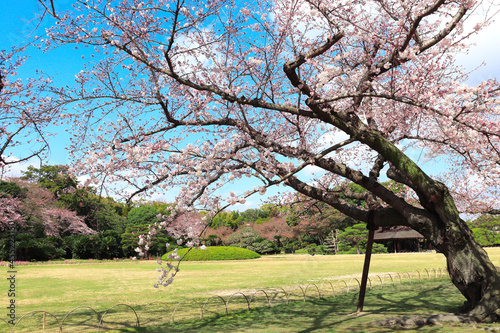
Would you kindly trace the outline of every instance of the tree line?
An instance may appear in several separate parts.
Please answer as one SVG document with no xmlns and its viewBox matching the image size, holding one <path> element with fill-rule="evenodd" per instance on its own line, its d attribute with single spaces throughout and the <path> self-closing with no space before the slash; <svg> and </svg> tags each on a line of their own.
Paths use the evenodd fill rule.
<svg viewBox="0 0 500 333">
<path fill-rule="evenodd" d="M 0 260 L 7 260 L 9 248 L 7 220 L 17 219 L 16 256 L 17 260 L 42 260 L 80 258 L 110 259 L 136 256 L 138 237 L 147 233 L 150 225 L 160 222 L 159 215 L 169 215 L 174 204 L 155 201 L 142 201 L 126 204 L 118 202 L 112 198 L 100 196 L 93 188 L 79 186 L 78 181 L 68 173 L 68 168 L 62 165 L 37 167 L 29 167 L 20 178 L 12 178 L 7 181 L 0 181 L 0 212 L 1 227 Z M 261 254 L 306 252 L 312 254 L 365 253 L 367 234 L 366 224 L 351 218 L 323 203 L 310 204 L 306 201 L 292 206 L 264 205 L 257 209 L 248 209 L 244 211 L 223 211 L 213 218 L 201 237 L 203 243 L 208 246 L 228 245 L 246 248 Z M 483 214 L 469 223 L 476 239 L 483 246 L 500 245 L 500 218 Z M 165 254 L 165 243 L 176 244 L 177 239 L 163 229 L 155 235 L 147 254 L 156 257 Z M 192 224 L 192 220 L 200 220 L 205 213 L 186 214 L 183 219 L 178 219 L 177 223 Z M 375 244 L 374 251 L 384 253 L 388 249 L 382 244 Z M 352 185 L 350 190 L 362 192 L 360 188 Z"/>
</svg>

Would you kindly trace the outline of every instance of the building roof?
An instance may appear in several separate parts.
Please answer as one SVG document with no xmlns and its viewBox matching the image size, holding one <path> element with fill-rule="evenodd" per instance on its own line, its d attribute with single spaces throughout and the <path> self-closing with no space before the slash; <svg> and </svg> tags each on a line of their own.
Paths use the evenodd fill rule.
<svg viewBox="0 0 500 333">
<path fill-rule="evenodd" d="M 374 235 L 374 240 L 384 240 L 407 239 L 424 239 L 424 236 L 423 236 L 418 232 L 412 229 L 407 229 L 405 230 L 391 230 L 387 231 L 379 230 L 381 231 L 376 231 Z"/>
</svg>

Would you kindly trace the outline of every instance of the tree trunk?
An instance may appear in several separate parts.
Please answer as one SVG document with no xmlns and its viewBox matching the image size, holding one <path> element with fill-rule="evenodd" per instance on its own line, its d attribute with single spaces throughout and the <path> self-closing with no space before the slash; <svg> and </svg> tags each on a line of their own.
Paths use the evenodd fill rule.
<svg viewBox="0 0 500 333">
<path fill-rule="evenodd" d="M 472 232 L 461 218 L 449 191 L 445 185 L 430 178 L 401 153 L 402 159 L 406 162 L 401 164 L 407 168 L 405 175 L 387 172 L 389 177 L 414 189 L 420 200 L 421 207 L 410 205 L 405 200 L 393 199 L 383 191 L 379 191 L 378 183 L 371 183 L 370 179 L 362 176 L 357 178 L 353 170 L 352 180 L 370 191 L 390 205 L 386 207 L 377 207 L 372 210 L 361 209 L 348 204 L 330 193 L 322 191 L 293 177 L 288 178 L 286 183 L 299 192 L 313 198 L 329 204 L 343 213 L 351 217 L 364 222 L 372 221 L 375 226 L 408 226 L 419 232 L 439 251 L 444 254 L 447 260 L 447 266 L 451 280 L 467 300 L 466 309 L 471 318 L 477 321 L 492 321 L 500 318 L 500 275 L 484 250 L 474 239 Z"/>
<path fill-rule="evenodd" d="M 500 315 L 500 276 L 483 248 L 473 240 L 472 233 L 468 230 L 464 230 L 460 237 L 457 237 L 457 231 L 446 227 L 442 230 L 445 241 L 440 244 L 433 245 L 444 254 L 447 260 L 447 266 L 450 277 L 454 284 L 467 299 L 464 309 L 478 321 L 492 321 L 497 320 Z M 460 220 L 460 225 L 465 223 Z"/>
<path fill-rule="evenodd" d="M 410 224 L 413 228 L 421 233 L 429 240 L 436 249 L 445 255 L 447 262 L 447 268 L 452 282 L 467 299 L 463 309 L 476 321 L 494 321 L 500 319 L 500 275 L 485 251 L 475 240 L 471 231 L 463 220 L 459 217 L 459 213 L 450 194 L 445 188 L 443 200 L 436 200 L 434 207 L 435 211 L 440 218 L 437 222 L 435 220 L 432 227 Z"/>
<path fill-rule="evenodd" d="M 500 318 L 500 275 L 484 250 L 474 239 L 472 232 L 465 222 L 461 219 L 453 198 L 445 185 L 430 178 L 418 169 L 409 171 L 405 174 L 412 177 L 399 178 L 396 173 L 388 173 L 414 188 L 424 209 L 421 213 L 408 212 L 403 209 L 404 218 L 411 227 L 419 232 L 438 250 L 445 255 L 447 262 L 447 268 L 452 282 L 467 299 L 463 309 L 476 321 L 494 321 Z"/>
</svg>

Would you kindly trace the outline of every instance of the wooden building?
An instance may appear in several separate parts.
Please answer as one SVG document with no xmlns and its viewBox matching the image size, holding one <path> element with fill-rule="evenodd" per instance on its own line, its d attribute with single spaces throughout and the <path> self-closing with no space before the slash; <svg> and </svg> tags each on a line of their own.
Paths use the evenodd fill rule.
<svg viewBox="0 0 500 333">
<path fill-rule="evenodd" d="M 374 241 L 378 243 L 382 243 L 388 248 L 388 252 L 392 252 L 396 253 L 401 252 L 421 252 L 423 247 L 425 249 L 425 238 L 418 232 L 408 227 L 398 226 L 400 227 L 381 228 L 375 232 L 374 237 Z"/>
</svg>

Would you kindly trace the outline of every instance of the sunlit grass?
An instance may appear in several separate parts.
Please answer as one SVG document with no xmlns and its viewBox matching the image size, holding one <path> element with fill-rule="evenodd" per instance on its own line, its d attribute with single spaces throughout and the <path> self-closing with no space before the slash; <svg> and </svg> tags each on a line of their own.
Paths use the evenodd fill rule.
<svg viewBox="0 0 500 333">
<path fill-rule="evenodd" d="M 382 327 L 376 324 L 376 321 L 390 317 L 398 317 L 416 314 L 427 316 L 431 314 L 452 312 L 464 301 L 463 297 L 452 284 L 449 280 L 419 282 L 369 290 L 366 295 L 364 312 L 360 314 L 355 313 L 358 297 L 357 293 L 346 294 L 334 297 L 311 299 L 306 302 L 296 301 L 271 307 L 262 307 L 246 311 L 233 312 L 226 315 L 213 316 L 202 319 L 193 319 L 173 324 L 153 325 L 147 327 L 122 329 L 121 332 L 137 332 L 141 333 L 158 332 L 266 332 L 391 332 L 397 331 L 429 333 L 433 332 L 466 333 L 476 332 L 480 329 L 496 327 L 499 325 L 474 325 L 451 323 L 446 323 L 442 326 L 408 327 L 400 330 L 394 327 Z"/>
</svg>

